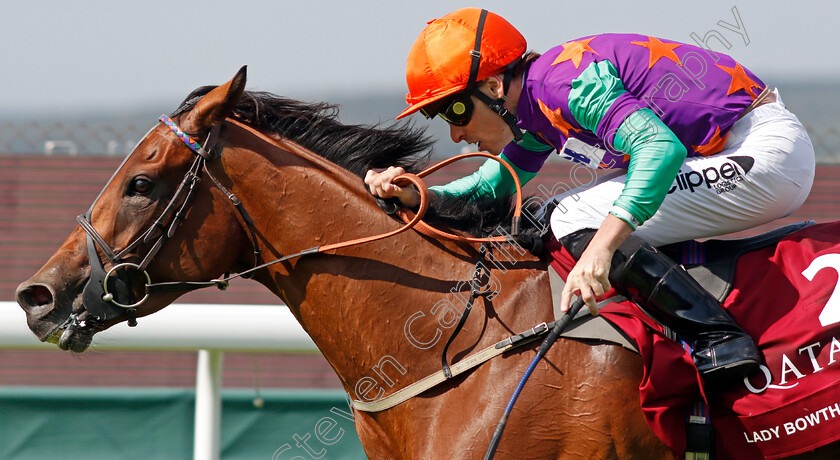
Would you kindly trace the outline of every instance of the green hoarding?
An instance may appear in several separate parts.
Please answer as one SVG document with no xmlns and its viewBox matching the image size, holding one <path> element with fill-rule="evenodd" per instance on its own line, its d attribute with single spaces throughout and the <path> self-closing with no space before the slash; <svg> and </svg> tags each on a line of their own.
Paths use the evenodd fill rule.
<svg viewBox="0 0 840 460">
<path fill-rule="evenodd" d="M 195 397 L 193 389 L 0 387 L 0 460 L 84 459 L 141 460 L 192 459 Z M 264 401 L 262 408 L 254 405 L 254 390 L 225 390 L 222 395 L 221 459 L 225 460 L 266 459 L 278 460 L 321 459 L 365 459 L 352 420 L 352 415 L 343 392 L 332 390 L 263 390 L 260 395 Z"/>
</svg>

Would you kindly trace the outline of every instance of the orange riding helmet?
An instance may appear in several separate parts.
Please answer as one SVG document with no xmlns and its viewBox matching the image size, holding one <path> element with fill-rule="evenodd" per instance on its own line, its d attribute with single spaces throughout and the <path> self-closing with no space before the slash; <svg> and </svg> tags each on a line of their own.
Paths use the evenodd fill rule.
<svg viewBox="0 0 840 460">
<path fill-rule="evenodd" d="M 465 8 L 453 12 L 441 18 L 430 21 L 413 45 L 407 58 L 406 77 L 409 91 L 405 97 L 409 107 L 395 118 L 399 119 L 413 113 L 426 105 L 463 90 L 471 84 L 501 72 L 525 53 L 527 45 L 523 35 L 503 18 L 493 13 L 487 12 L 480 40 L 480 58 L 476 77 L 470 82 L 472 57 L 475 48 L 481 10 L 477 8 Z"/>
</svg>

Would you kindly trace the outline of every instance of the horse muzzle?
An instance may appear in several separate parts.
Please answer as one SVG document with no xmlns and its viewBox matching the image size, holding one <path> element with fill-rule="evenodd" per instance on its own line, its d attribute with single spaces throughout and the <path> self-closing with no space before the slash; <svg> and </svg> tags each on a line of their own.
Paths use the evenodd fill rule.
<svg viewBox="0 0 840 460">
<path fill-rule="evenodd" d="M 56 284 L 47 276 L 37 276 L 21 284 L 16 291 L 16 300 L 26 314 L 27 325 L 40 341 L 56 344 L 62 349 L 82 352 L 88 347 L 94 334 L 102 329 L 100 322 L 95 320 L 92 316 L 81 307 L 81 296 L 77 289 L 75 298 L 70 298 L 70 293 L 55 288 Z"/>
<path fill-rule="evenodd" d="M 49 336 L 71 314 L 71 306 L 69 302 L 62 303 L 56 302 L 56 293 L 50 282 L 42 281 L 35 281 L 31 279 L 20 284 L 16 290 L 15 296 L 17 302 L 26 313 L 27 323 L 31 331 L 42 341 L 46 341 Z"/>
<path fill-rule="evenodd" d="M 128 319 L 129 325 L 136 324 L 136 308 L 148 299 L 148 295 L 136 294 L 143 291 L 142 286 L 149 283 L 149 275 L 132 263 L 122 263 L 111 266 L 107 271 L 103 269 L 100 261 L 95 257 L 88 277 L 68 281 L 66 276 L 57 276 L 58 267 L 48 267 L 17 287 L 16 300 L 26 314 L 28 326 L 40 341 L 57 344 L 61 349 L 82 352 L 89 346 L 94 334 L 121 320 Z"/>
</svg>

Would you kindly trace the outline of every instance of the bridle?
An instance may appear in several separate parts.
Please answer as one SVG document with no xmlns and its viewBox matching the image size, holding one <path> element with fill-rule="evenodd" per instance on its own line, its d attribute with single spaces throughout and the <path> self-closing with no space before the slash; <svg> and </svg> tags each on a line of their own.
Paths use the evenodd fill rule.
<svg viewBox="0 0 840 460">
<path fill-rule="evenodd" d="M 161 115 L 159 119 L 195 154 L 195 158 L 172 197 L 158 218 L 143 232 L 119 252 L 115 251 L 95 229 L 91 221 L 94 206 L 132 154 L 126 157 L 85 214 L 80 215 L 75 219 L 85 233 L 87 250 L 91 269 L 90 278 L 83 290 L 84 307 L 93 320 L 104 321 L 114 320 L 126 316 L 129 326 L 136 326 L 136 308 L 144 304 L 151 294 L 165 292 L 184 292 L 207 287 L 215 287 L 224 290 L 232 278 L 250 276 L 256 271 L 271 265 L 302 256 L 321 253 L 390 237 L 415 227 L 419 231 L 434 238 L 465 242 L 492 243 L 510 243 L 509 237 L 517 238 L 522 202 L 521 185 L 513 168 L 498 157 L 479 152 L 460 155 L 444 161 L 416 175 L 408 173 L 400 176 L 393 182 L 398 185 L 414 185 L 420 193 L 420 205 L 415 213 L 404 209 L 397 212 L 407 224 L 386 233 L 333 244 L 313 247 L 259 265 L 261 255 L 253 221 L 238 198 L 218 181 L 207 168 L 207 162 L 221 158 L 221 152 L 214 152 L 222 123 L 216 124 L 209 132 L 202 146 L 183 130 L 176 122 L 166 115 Z M 167 241 L 172 238 L 189 209 L 203 173 L 210 179 L 213 185 L 221 190 L 236 208 L 249 230 L 255 258 L 254 267 L 238 273 L 209 281 L 184 281 L 153 283 L 146 269 Z M 517 193 L 512 229 L 508 237 L 499 236 L 483 238 L 466 237 L 437 230 L 420 221 L 429 207 L 428 191 L 421 178 L 457 160 L 476 156 L 492 158 L 502 163 L 515 180 Z M 128 277 L 128 271 L 136 271 L 145 277 L 145 293 L 141 299 L 135 300 Z M 152 246 L 139 263 L 126 262 L 125 258 L 138 247 L 153 242 Z M 103 252 L 111 267 L 106 271 L 96 248 Z M 79 324 L 78 315 L 73 312 L 65 324 Z M 243 126 L 248 126 L 228 118 L 227 123 Z M 153 127 L 142 139 L 151 133 Z"/>
<path fill-rule="evenodd" d="M 130 326 L 136 325 L 136 309 L 146 301 L 151 293 L 147 291 L 140 300 L 134 301 L 127 273 L 131 270 L 144 275 L 147 287 L 151 285 L 151 278 L 146 269 L 163 246 L 175 233 L 191 204 L 203 171 L 212 177 L 206 169 L 206 162 L 218 157 L 211 153 L 218 137 L 220 124 L 210 130 L 203 147 L 182 130 L 172 119 L 162 114 L 159 121 L 165 124 L 196 154 L 195 158 L 172 197 L 158 218 L 143 232 L 119 252 L 115 251 L 95 229 L 91 221 L 93 209 L 104 191 L 109 185 L 131 155 L 129 154 L 108 182 L 85 214 L 77 216 L 76 221 L 85 232 L 87 250 L 91 269 L 90 278 L 83 291 L 83 297 L 85 308 L 96 320 L 105 321 L 116 319 L 126 315 Z M 125 258 L 138 247 L 155 241 L 139 263 L 126 262 Z M 110 264 L 110 268 L 106 272 L 96 248 L 101 251 Z M 222 186 L 214 179 L 218 186 Z M 143 138 L 148 136 L 151 130 Z"/>
</svg>

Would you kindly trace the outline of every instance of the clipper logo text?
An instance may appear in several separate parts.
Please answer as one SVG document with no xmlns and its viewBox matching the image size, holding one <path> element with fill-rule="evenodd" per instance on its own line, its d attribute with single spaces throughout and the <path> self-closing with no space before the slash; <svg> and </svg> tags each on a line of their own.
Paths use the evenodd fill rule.
<svg viewBox="0 0 840 460">
<path fill-rule="evenodd" d="M 686 172 L 681 172 L 676 176 L 674 184 L 669 190 L 668 195 L 677 191 L 687 190 L 694 194 L 696 188 L 704 186 L 709 189 L 713 189 L 718 194 L 726 193 L 737 188 L 737 183 L 743 180 L 746 175 L 752 168 L 754 164 L 754 158 L 747 156 L 731 156 L 724 163 L 699 170 L 693 170 Z"/>
</svg>

